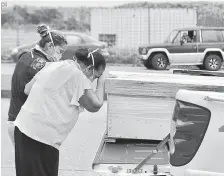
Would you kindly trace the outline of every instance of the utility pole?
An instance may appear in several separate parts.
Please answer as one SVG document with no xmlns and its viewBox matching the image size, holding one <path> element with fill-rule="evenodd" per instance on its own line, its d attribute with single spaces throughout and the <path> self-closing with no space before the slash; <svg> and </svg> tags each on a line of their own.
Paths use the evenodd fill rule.
<svg viewBox="0 0 224 176">
<path fill-rule="evenodd" d="M 16 11 L 16 14 L 18 18 L 17 17 L 16 24 L 16 40 L 17 48 L 20 44 L 19 39 L 19 24 L 20 26 L 19 21 L 20 20 L 19 17 L 18 9 L 16 6 L 16 10 L 15 8 Z"/>
<path fill-rule="evenodd" d="M 16 6 L 14 7 L 15 21 L 16 35 L 16 46 L 18 47 L 20 45 L 19 38 L 19 29 L 20 21 L 19 23 L 20 19 L 20 15 L 18 11 L 18 7 Z"/>
</svg>

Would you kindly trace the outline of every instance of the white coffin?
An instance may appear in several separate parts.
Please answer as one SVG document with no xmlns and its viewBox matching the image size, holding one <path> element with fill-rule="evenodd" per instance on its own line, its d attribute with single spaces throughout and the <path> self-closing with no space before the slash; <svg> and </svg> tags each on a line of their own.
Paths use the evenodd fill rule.
<svg viewBox="0 0 224 176">
<path fill-rule="evenodd" d="M 105 85 L 105 89 L 108 96 L 107 127 L 107 131 L 108 137 L 113 138 L 141 139 L 160 140 L 164 139 L 169 132 L 170 128 L 170 122 L 175 104 L 175 95 L 179 89 L 210 91 L 224 92 L 224 77 L 195 76 L 187 75 L 164 74 L 154 73 L 142 73 L 120 72 L 110 72 L 110 75 L 115 76 L 112 78 L 107 78 Z"/>
</svg>

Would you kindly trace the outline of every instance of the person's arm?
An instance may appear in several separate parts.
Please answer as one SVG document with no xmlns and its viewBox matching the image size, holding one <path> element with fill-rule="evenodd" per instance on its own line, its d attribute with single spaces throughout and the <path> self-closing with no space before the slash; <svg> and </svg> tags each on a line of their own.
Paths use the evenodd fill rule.
<svg viewBox="0 0 224 176">
<path fill-rule="evenodd" d="M 86 89 L 84 95 L 80 97 L 79 102 L 87 111 L 91 112 L 95 112 L 99 111 L 103 104 L 104 100 L 104 77 L 103 75 L 98 79 L 97 83 L 97 87 L 95 92 L 92 90 Z"/>
</svg>

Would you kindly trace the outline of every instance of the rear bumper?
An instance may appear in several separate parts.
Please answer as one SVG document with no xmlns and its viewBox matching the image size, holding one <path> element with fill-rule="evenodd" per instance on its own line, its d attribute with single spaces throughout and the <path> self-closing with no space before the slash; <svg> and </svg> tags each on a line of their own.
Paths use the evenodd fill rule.
<svg viewBox="0 0 224 176">
<path fill-rule="evenodd" d="M 93 170 L 98 173 L 112 174 L 125 175 L 129 176 L 130 175 L 148 176 L 155 175 L 154 173 L 153 175 L 153 166 L 151 165 L 144 165 L 141 169 L 137 170 L 134 170 L 134 169 L 136 166 L 136 164 L 100 164 L 96 164 L 98 165 L 94 165 Z M 158 165 L 158 171 L 156 175 L 160 176 L 171 176 L 170 173 L 170 169 L 169 165 Z"/>
<path fill-rule="evenodd" d="M 203 176 L 224 176 L 224 173 L 221 173 L 213 172 L 198 170 L 188 169 L 186 170 L 184 175 L 187 176 L 200 176 L 198 175 Z"/>
</svg>

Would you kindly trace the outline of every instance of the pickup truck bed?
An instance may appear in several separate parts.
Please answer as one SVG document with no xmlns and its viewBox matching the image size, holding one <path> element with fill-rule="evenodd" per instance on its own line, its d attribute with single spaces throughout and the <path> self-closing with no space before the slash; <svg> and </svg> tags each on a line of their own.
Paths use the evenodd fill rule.
<svg viewBox="0 0 224 176">
<path fill-rule="evenodd" d="M 159 172 L 169 172 L 169 168 L 168 155 L 167 149 L 165 147 L 161 150 L 140 169 L 137 171 L 133 169 L 148 155 L 154 150 L 160 141 L 143 140 L 139 140 L 121 139 L 114 141 L 107 138 L 107 134 L 105 134 L 103 138 L 100 146 L 97 153 L 92 166 L 94 170 L 98 172 L 117 173 L 152 173 L 154 169 L 154 165 L 157 165 Z"/>
</svg>

